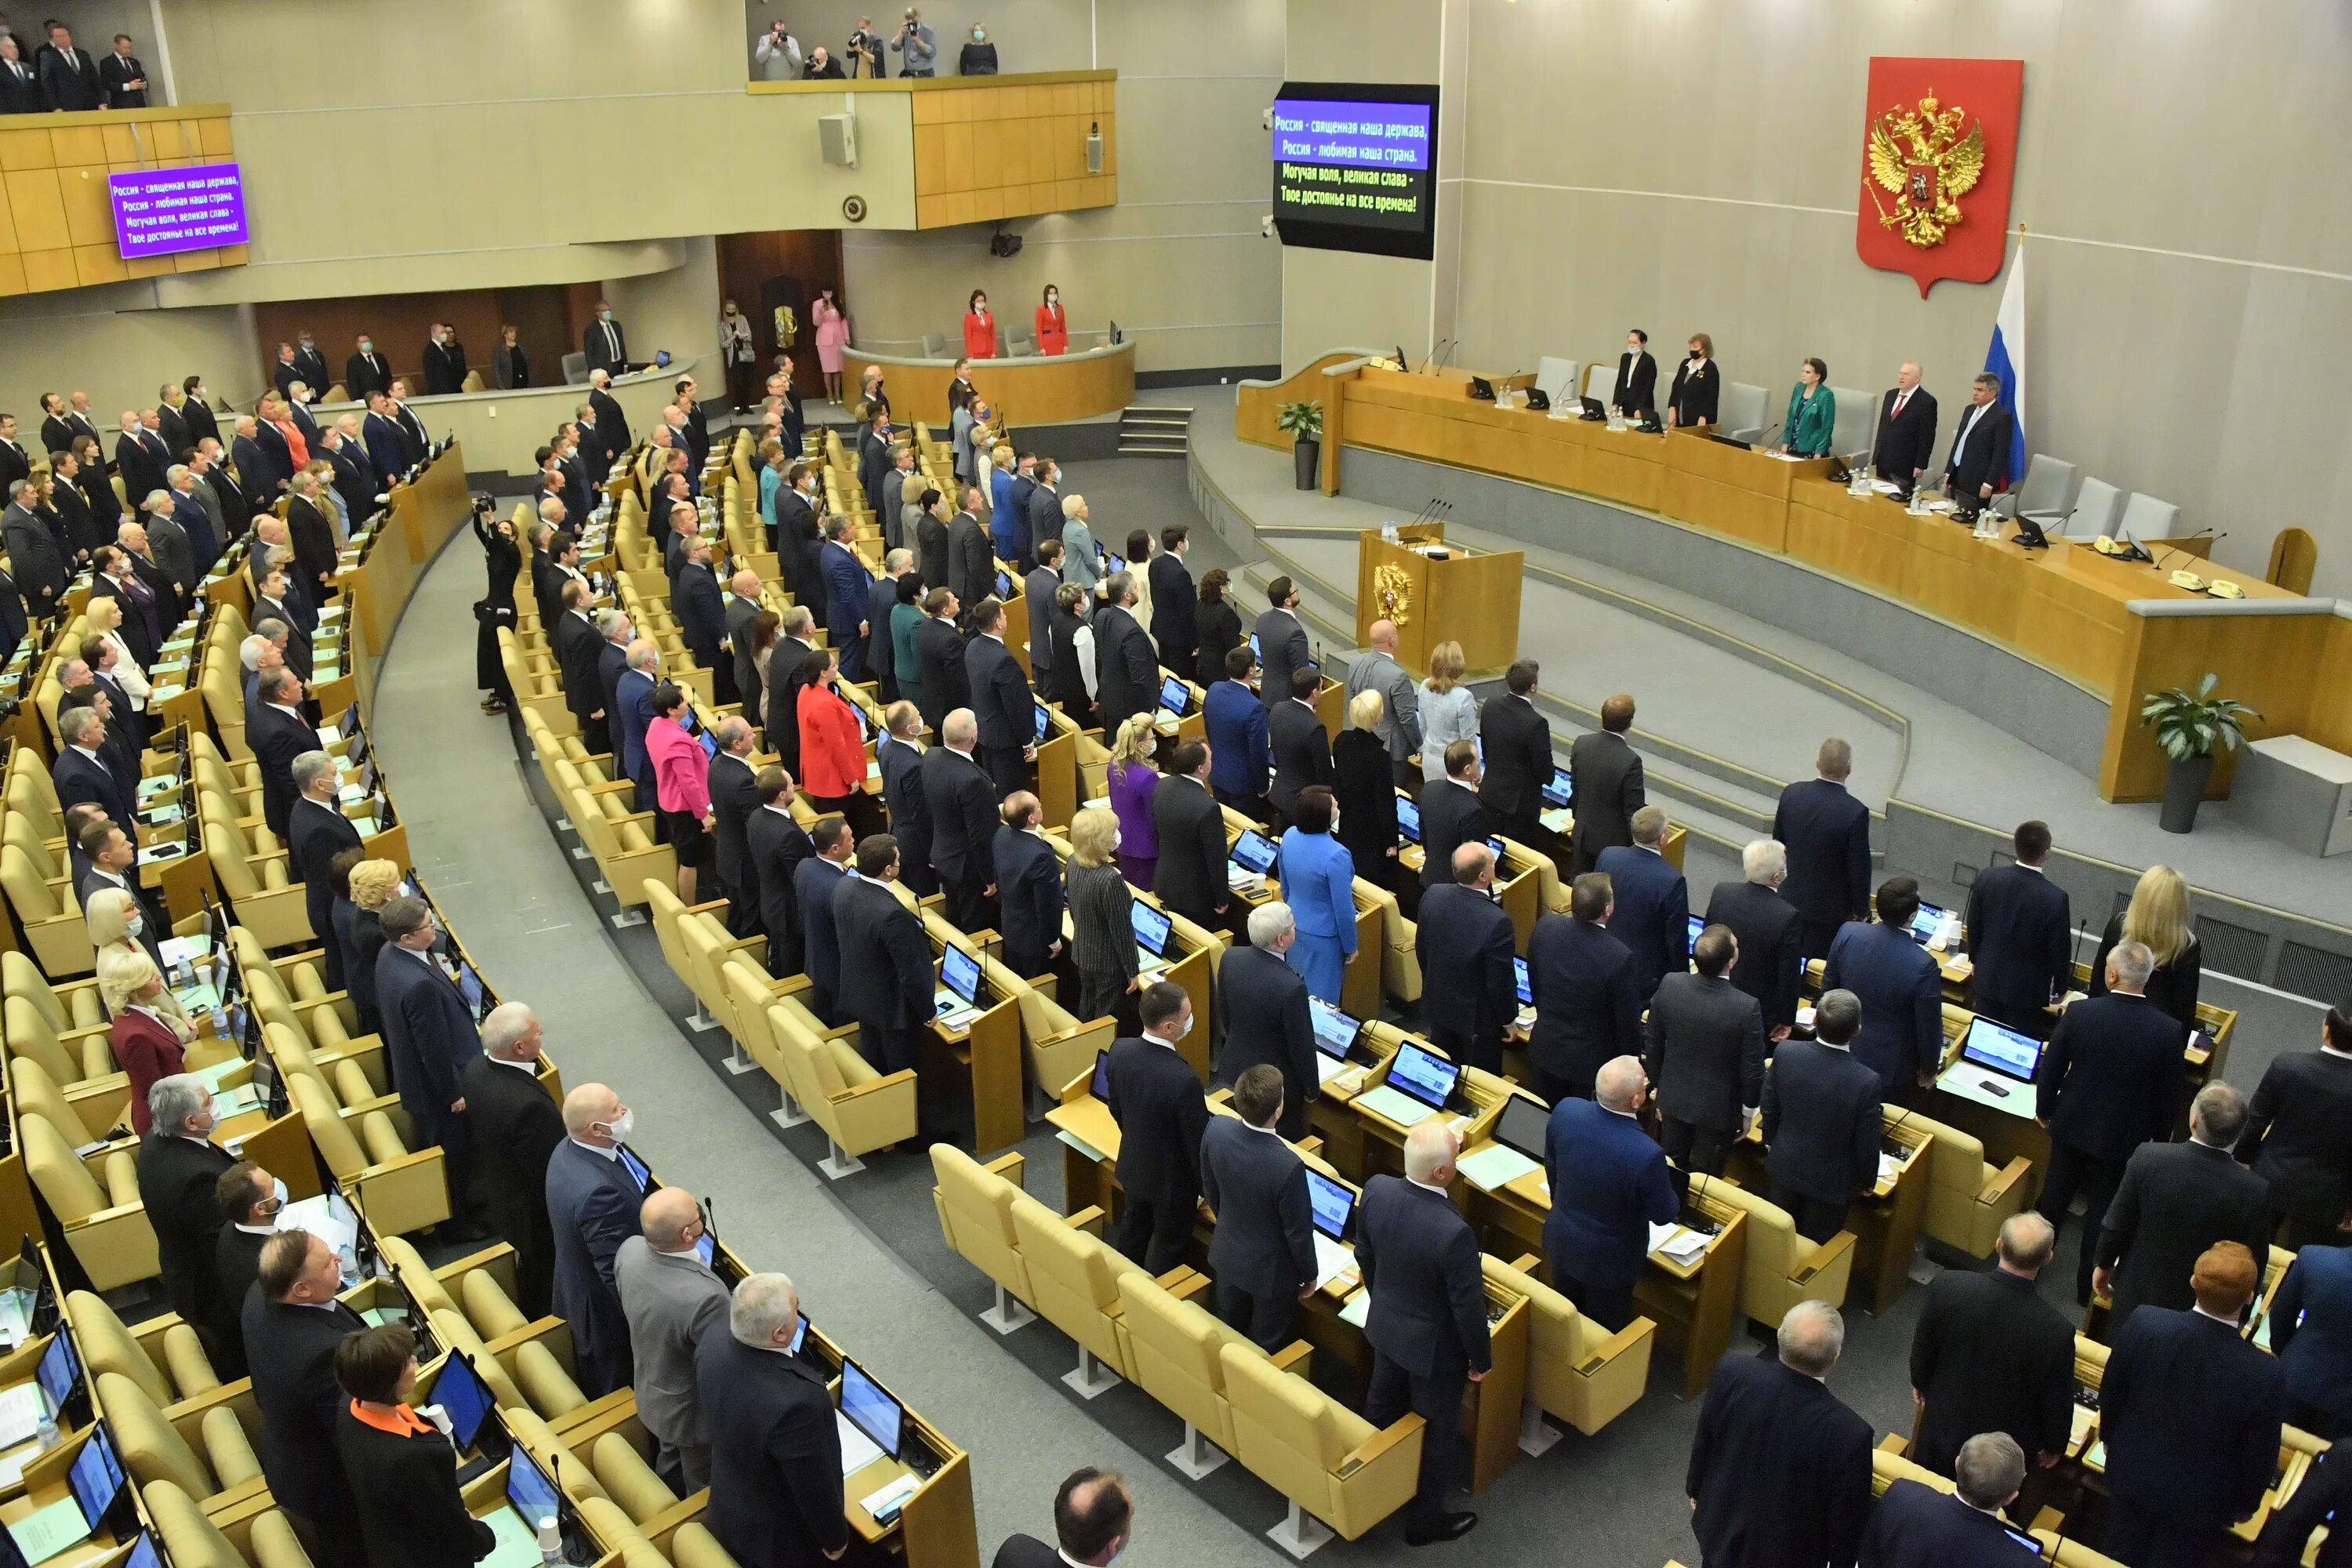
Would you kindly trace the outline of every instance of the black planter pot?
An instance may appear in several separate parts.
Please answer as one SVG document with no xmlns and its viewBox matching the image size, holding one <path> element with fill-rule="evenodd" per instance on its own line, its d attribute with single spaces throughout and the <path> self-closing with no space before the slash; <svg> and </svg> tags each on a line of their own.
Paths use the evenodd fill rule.
<svg viewBox="0 0 2352 1568">
<path fill-rule="evenodd" d="M 1295 443 L 1296 488 L 1301 490 L 1316 489 L 1318 486 L 1320 441 L 1319 437 L 1297 437 Z"/>
<path fill-rule="evenodd" d="M 2203 795 L 2216 760 L 2210 753 L 2198 758 L 2168 761 L 2159 826 L 2164 831 L 2179 834 L 2192 832 Z"/>
</svg>

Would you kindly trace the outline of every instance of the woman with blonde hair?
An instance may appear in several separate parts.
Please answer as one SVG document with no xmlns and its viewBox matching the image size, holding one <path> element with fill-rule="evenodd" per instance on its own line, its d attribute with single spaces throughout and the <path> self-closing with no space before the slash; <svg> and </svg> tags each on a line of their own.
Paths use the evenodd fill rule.
<svg viewBox="0 0 2352 1568">
<path fill-rule="evenodd" d="M 2190 908 L 2188 885 L 2177 869 L 2156 864 L 2141 874 L 2126 910 L 2108 921 L 2091 967 L 2088 994 L 2096 996 L 2106 993 L 2105 969 L 2110 952 L 2121 942 L 2136 942 L 2149 948 L 2156 964 L 2143 993 L 2168 1016 L 2192 1030 L 2198 1026 L 2196 1012 L 2201 980 L 2201 948 L 2190 924 Z"/>
<path fill-rule="evenodd" d="M 122 634 L 123 612 L 120 600 L 110 595 L 92 595 L 85 615 L 89 635 L 108 644 L 116 650 L 117 661 L 111 673 L 131 700 L 133 710 L 143 710 L 152 693 L 150 682 Z M 97 661 L 85 659 L 96 669 Z"/>
<path fill-rule="evenodd" d="M 84 905 L 85 923 L 95 954 L 101 956 L 109 951 L 141 952 L 160 967 L 159 942 L 173 933 L 150 930 L 142 907 L 129 891 L 117 888 L 101 888 L 89 895 Z"/>
<path fill-rule="evenodd" d="M 347 879 L 352 910 L 345 937 L 346 979 L 362 1034 L 379 1033 L 382 1025 L 376 989 L 377 956 L 386 941 L 380 917 L 383 907 L 397 892 L 402 880 L 400 867 L 391 859 L 362 859 L 350 868 Z"/>
<path fill-rule="evenodd" d="M 1331 744 L 1339 821 L 1333 836 L 1349 851 L 1359 876 L 1390 891 L 1397 890 L 1398 853 L 1397 797 L 1386 744 L 1376 732 L 1385 712 L 1385 700 L 1380 692 L 1370 689 L 1358 692 L 1348 706 L 1349 725 Z"/>
<path fill-rule="evenodd" d="M 1080 980 L 1078 1015 L 1084 1020 L 1117 1016 L 1120 1034 L 1140 1033 L 1134 994 L 1139 990 L 1137 945 L 1131 922 L 1133 898 L 1127 880 L 1111 860 L 1121 846 L 1121 828 L 1116 811 L 1088 805 L 1076 812 L 1068 835 L 1073 848 L 1066 868 L 1066 891 L 1073 934 L 1071 956 Z"/>
<path fill-rule="evenodd" d="M 1445 779 L 1444 753 L 1454 741 L 1475 739 L 1479 728 L 1475 696 L 1463 681 L 1466 663 L 1460 642 L 1451 640 L 1439 644 L 1430 655 L 1428 678 L 1421 684 L 1420 713 L 1423 728 L 1422 766 L 1424 784 Z"/>
<path fill-rule="evenodd" d="M 1107 775 L 1108 798 L 1121 835 L 1118 863 L 1129 884 L 1148 890 L 1153 884 L 1158 856 L 1152 805 L 1160 776 L 1151 761 L 1158 739 L 1152 719 L 1149 714 L 1130 716 L 1121 724 L 1113 742 Z"/>
<path fill-rule="evenodd" d="M 115 1059 L 129 1079 L 131 1110 L 135 1131 L 142 1138 L 150 1131 L 149 1090 L 158 1079 L 186 1071 L 185 1047 L 195 1032 L 166 986 L 161 971 L 143 950 L 111 948 L 98 956 L 97 977 L 100 995 L 112 1017 L 110 1042 Z"/>
</svg>

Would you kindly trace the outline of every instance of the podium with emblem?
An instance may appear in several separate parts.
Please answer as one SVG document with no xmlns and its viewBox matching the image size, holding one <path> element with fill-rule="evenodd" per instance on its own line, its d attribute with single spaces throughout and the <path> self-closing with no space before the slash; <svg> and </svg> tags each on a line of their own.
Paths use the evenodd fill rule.
<svg viewBox="0 0 2352 1568">
<path fill-rule="evenodd" d="M 1461 643 L 1469 677 L 1488 678 L 1500 674 L 1517 656 L 1524 557 L 1521 552 L 1489 552 L 1448 542 L 1442 522 L 1400 525 L 1392 540 L 1375 530 L 1360 534 L 1356 638 L 1359 647 L 1368 646 L 1371 624 L 1385 617 L 1398 626 L 1398 661 L 1412 670 L 1426 672 L 1431 650 L 1448 640 Z"/>
</svg>

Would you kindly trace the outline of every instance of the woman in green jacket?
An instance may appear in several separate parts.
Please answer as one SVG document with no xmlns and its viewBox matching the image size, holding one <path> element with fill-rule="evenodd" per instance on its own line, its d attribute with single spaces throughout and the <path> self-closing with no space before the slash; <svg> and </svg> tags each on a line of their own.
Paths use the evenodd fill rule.
<svg viewBox="0 0 2352 1568">
<path fill-rule="evenodd" d="M 1817 457 L 1830 454 L 1836 416 L 1834 394 L 1826 384 L 1826 364 L 1819 357 L 1807 357 L 1801 365 L 1799 384 L 1792 389 L 1784 425 L 1783 452 L 1801 457 Z"/>
<path fill-rule="evenodd" d="M 918 600 L 925 585 L 915 573 L 908 572 L 897 578 L 898 602 L 890 611 L 889 627 L 895 673 L 900 699 L 919 703 L 919 663 L 915 650 L 914 635 L 924 617 Z"/>
</svg>

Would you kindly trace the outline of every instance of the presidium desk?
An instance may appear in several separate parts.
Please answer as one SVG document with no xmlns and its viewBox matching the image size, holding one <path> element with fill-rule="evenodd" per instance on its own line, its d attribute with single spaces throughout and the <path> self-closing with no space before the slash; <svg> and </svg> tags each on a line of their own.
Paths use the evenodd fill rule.
<svg viewBox="0 0 2352 1568">
<path fill-rule="evenodd" d="M 2352 622 L 2335 600 L 2298 597 L 2247 575 L 2236 578 L 2246 598 L 2222 602 L 2171 585 L 2167 570 L 2110 558 L 2060 539 L 2042 552 L 2018 546 L 2010 523 L 2000 542 L 1980 541 L 1947 515 L 1916 515 L 1883 495 L 1854 496 L 1827 478 L 1828 459 L 1788 460 L 1685 433 L 1650 434 L 1470 398 L 1467 373 L 1396 373 L 1349 354 L 1328 354 L 1279 384 L 1243 386 L 1236 409 L 1238 439 L 1285 448 L 1274 417 L 1284 401 L 1320 401 L 1325 417 L 1320 489 L 1337 494 L 1342 447 L 1353 447 L 1463 468 L 1601 500 L 1793 562 L 2000 646 L 2101 697 L 2110 713 L 2096 786 L 2108 800 L 2150 800 L 2161 795 L 2166 762 L 2138 717 L 2143 693 L 2220 676 L 2220 690 L 2261 711 L 2249 735 L 2300 734 L 2323 745 L 2352 752 Z M 2226 795 L 2231 771 L 2228 756 L 2216 770 L 2210 794 Z"/>
</svg>

